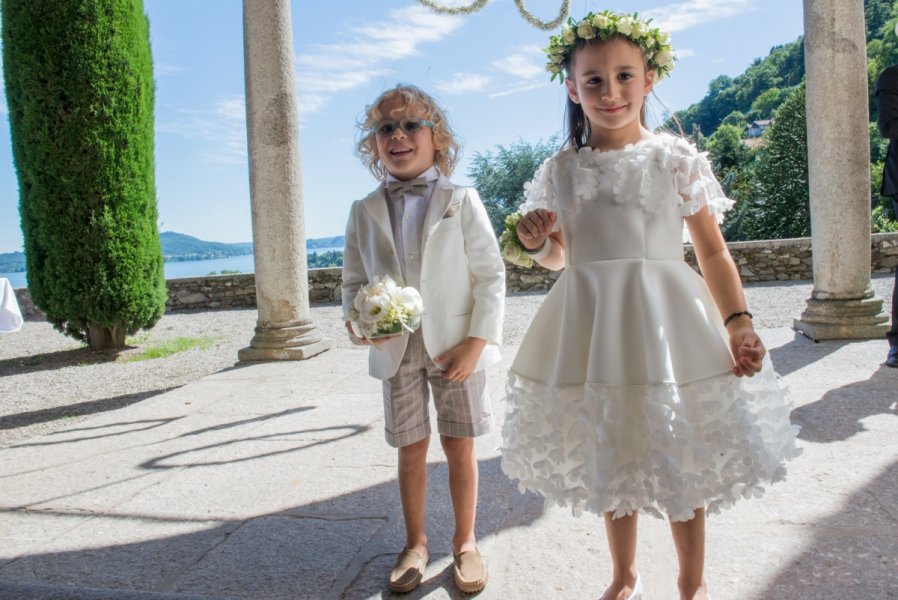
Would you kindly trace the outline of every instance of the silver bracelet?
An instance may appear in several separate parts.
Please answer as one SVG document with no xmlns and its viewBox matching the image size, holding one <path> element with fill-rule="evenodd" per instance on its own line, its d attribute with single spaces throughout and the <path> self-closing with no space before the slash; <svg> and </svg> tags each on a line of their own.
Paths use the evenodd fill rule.
<svg viewBox="0 0 898 600">
<path fill-rule="evenodd" d="M 553 244 L 551 238 L 547 237 L 539 248 L 532 250 L 524 248 L 525 253 L 532 259 L 536 261 L 539 261 L 547 257 L 551 252 Z"/>
</svg>

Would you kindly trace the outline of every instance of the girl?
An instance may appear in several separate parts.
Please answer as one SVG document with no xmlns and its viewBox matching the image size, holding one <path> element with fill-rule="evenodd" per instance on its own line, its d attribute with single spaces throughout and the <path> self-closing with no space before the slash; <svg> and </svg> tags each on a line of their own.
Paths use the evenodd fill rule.
<svg viewBox="0 0 898 600">
<path fill-rule="evenodd" d="M 635 562 L 638 511 L 669 518 L 679 561 L 678 595 L 685 599 L 707 599 L 707 585 L 703 577 L 705 514 L 731 505 L 740 497 L 760 496 L 762 484 L 784 479 L 784 461 L 798 454 L 784 393 L 753 327 L 737 271 L 717 225 L 733 202 L 725 197 L 704 155 L 680 137 L 651 133 L 645 125 L 644 102 L 654 83 L 673 68 L 669 37 L 633 16 L 604 12 L 571 23 L 550 41 L 548 71 L 564 77 L 568 95 L 567 146 L 542 165 L 526 188 L 517 234 L 526 251 L 545 268 L 564 270 L 532 322 L 509 374 L 507 415 L 503 430 L 503 469 L 523 487 L 543 494 L 547 500 L 604 515 L 613 567 L 612 580 L 602 600 L 635 600 L 643 596 Z M 692 238 L 704 280 L 683 261 L 683 220 Z"/>
</svg>

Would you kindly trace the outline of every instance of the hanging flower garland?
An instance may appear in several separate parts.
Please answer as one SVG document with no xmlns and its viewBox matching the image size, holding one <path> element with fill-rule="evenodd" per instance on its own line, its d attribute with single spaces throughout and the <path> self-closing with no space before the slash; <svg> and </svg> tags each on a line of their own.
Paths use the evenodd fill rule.
<svg viewBox="0 0 898 600">
<path fill-rule="evenodd" d="M 542 30 L 547 31 L 553 30 L 563 23 L 564 19 L 568 16 L 569 12 L 570 0 L 563 0 L 558 16 L 553 21 L 545 22 L 538 19 L 525 7 L 524 0 L 515 0 L 515 3 L 522 16 L 533 26 Z"/>
<path fill-rule="evenodd" d="M 515 3 L 521 15 L 533 26 L 546 31 L 553 30 L 563 23 L 569 12 L 570 0 L 562 0 L 562 4 L 557 18 L 548 22 L 543 21 L 534 16 L 526 7 L 523 0 L 515 0 Z M 489 0 L 476 0 L 468 6 L 452 7 L 441 6 L 432 0 L 418 0 L 419 3 L 438 13 L 452 15 L 470 14 L 479 11 L 487 4 Z"/>
<path fill-rule="evenodd" d="M 479 11 L 481 9 L 487 4 L 489 0 L 476 0 L 470 6 L 452 7 L 444 7 L 439 5 L 431 0 L 418 0 L 420 4 L 425 6 L 438 13 L 451 15 L 468 14 Z"/>
</svg>

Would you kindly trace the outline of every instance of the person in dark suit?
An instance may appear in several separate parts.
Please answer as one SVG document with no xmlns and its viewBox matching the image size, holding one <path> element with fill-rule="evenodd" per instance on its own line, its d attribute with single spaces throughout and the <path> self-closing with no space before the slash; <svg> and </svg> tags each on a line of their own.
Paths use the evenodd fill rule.
<svg viewBox="0 0 898 600">
<path fill-rule="evenodd" d="M 885 161 L 880 193 L 891 198 L 896 216 L 898 216 L 898 64 L 885 69 L 879 77 L 875 89 L 878 111 L 878 127 L 882 136 L 890 140 Z M 887 356 L 886 365 L 890 367 L 898 367 L 898 269 L 896 269 L 896 282 L 893 288 L 891 311 L 891 326 L 887 336 L 890 346 Z"/>
</svg>

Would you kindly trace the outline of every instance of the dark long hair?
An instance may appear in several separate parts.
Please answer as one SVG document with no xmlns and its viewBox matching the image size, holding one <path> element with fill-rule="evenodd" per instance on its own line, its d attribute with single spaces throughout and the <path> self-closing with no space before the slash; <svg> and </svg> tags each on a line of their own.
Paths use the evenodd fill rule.
<svg viewBox="0 0 898 600">
<path fill-rule="evenodd" d="M 573 102 L 568 94 L 566 100 L 565 118 L 566 126 L 565 146 L 569 146 L 578 149 L 584 147 L 591 134 L 591 126 L 580 104 Z M 637 47 L 629 38 L 621 34 L 617 34 L 605 40 L 597 38 L 589 40 L 578 39 L 574 48 L 563 63 L 564 72 L 567 78 L 571 78 L 571 66 L 575 53 L 587 44 L 610 41 L 616 39 L 623 39 Z M 647 128 L 646 113 L 646 105 L 644 101 L 640 113 L 640 121 L 643 127 Z M 648 72 L 648 66 L 643 54 L 644 69 Z"/>
</svg>

